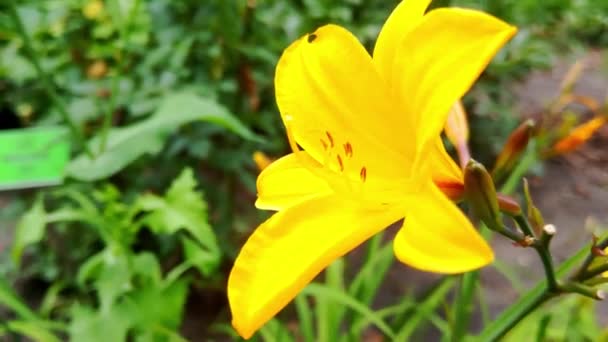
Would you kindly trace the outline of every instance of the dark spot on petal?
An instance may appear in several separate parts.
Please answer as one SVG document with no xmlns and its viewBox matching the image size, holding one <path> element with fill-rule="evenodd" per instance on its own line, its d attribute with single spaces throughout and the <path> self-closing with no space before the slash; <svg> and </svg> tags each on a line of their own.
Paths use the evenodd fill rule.
<svg viewBox="0 0 608 342">
<path fill-rule="evenodd" d="M 367 181 L 366 180 L 367 174 L 366 167 L 362 167 L 360 171 L 360 177 L 363 182 Z"/>
<path fill-rule="evenodd" d="M 308 35 L 307 39 L 308 43 L 312 43 L 317 37 L 317 35 L 313 33 L 312 33 Z"/>
</svg>

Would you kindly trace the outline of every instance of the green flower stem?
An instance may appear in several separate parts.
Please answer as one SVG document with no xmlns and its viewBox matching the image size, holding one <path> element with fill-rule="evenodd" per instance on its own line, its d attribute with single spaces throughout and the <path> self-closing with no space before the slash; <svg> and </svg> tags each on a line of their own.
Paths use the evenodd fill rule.
<svg viewBox="0 0 608 342">
<path fill-rule="evenodd" d="M 537 239 L 532 245 L 532 246 L 537 252 L 543 264 L 547 281 L 548 290 L 551 292 L 559 292 L 559 285 L 556 278 L 553 264 L 551 255 L 548 249 L 548 244 L 540 243 Z M 513 217 L 524 234 L 528 236 L 534 237 L 533 231 L 528 221 L 524 216 L 520 214 Z"/>
<path fill-rule="evenodd" d="M 533 230 L 528 222 L 526 218 L 523 214 L 521 214 L 513 216 L 514 221 L 515 220 L 519 227 L 526 236 L 529 236 L 534 238 L 536 237 Z"/>
<path fill-rule="evenodd" d="M 507 333 L 522 320 L 528 315 L 545 302 L 563 292 L 555 293 L 548 292 L 547 280 L 545 279 L 539 283 L 525 295 L 521 297 L 498 316 L 490 325 L 486 326 L 476 340 L 481 341 L 497 341 Z M 563 263 L 556 271 L 556 275 L 563 276 L 572 270 L 587 254 L 587 248 L 583 248 Z"/>
<path fill-rule="evenodd" d="M 516 232 L 512 230 L 507 227 L 503 227 L 503 229 L 499 231 L 497 231 L 498 233 L 517 243 L 524 241 L 525 237 L 525 236 L 518 232 Z"/>
<path fill-rule="evenodd" d="M 93 158 L 93 154 L 86 142 L 82 132 L 78 129 L 77 125 L 68 114 L 65 106 L 61 99 L 58 95 L 51 79 L 47 73 L 43 69 L 33 48 L 31 41 L 17 12 L 16 6 L 14 1 L 11 1 L 9 5 L 9 14 L 13 21 L 17 30 L 23 41 L 25 50 L 29 58 L 37 72 L 42 82 L 43 87 L 57 108 L 64 121 L 69 127 L 72 134 L 82 146 L 84 150 L 90 158 Z"/>
<path fill-rule="evenodd" d="M 570 278 L 574 280 L 578 280 L 585 279 L 583 278 L 589 279 L 589 277 L 585 277 L 585 272 L 586 274 L 587 270 L 596 257 L 596 255 L 591 251 L 581 266 L 578 270 L 578 271 Z M 596 247 L 602 250 L 607 247 L 608 247 L 608 238 L 607 238 L 594 246 L 592 245 L 590 249 L 594 247 Z"/>
<path fill-rule="evenodd" d="M 582 273 L 578 280 L 582 280 L 589 279 L 602 274 L 603 273 L 608 271 L 608 263 L 604 264 L 602 264 L 590 269 L 589 269 Z"/>
<path fill-rule="evenodd" d="M 565 293 L 578 293 L 584 296 L 589 297 L 593 299 L 600 300 L 604 299 L 605 295 L 603 291 L 595 289 L 589 286 L 576 282 L 568 282 L 561 285 L 561 290 Z"/>
</svg>

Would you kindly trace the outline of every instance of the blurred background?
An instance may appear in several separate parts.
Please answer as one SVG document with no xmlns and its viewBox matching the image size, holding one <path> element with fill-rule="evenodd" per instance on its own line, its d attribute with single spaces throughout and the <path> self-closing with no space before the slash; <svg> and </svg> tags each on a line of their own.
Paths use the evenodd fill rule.
<svg viewBox="0 0 608 342">
<path fill-rule="evenodd" d="M 273 79 L 275 65 L 283 49 L 293 40 L 325 23 L 337 23 L 349 29 L 371 50 L 383 22 L 398 2 L 394 0 L 186 0 L 180 1 L 158 0 L 12 0 L 0 2 L 0 132 L 38 127 L 64 127 L 71 148 L 62 185 L 0 191 L 0 335 L 2 340 L 79 341 L 204 341 L 237 339 L 230 327 L 225 288 L 227 275 L 240 246 L 255 227 L 270 214 L 254 209 L 255 181 L 259 168 L 252 155 L 259 151 L 272 160 L 289 152 L 286 137 L 274 100 Z M 544 124 L 536 150 L 551 151 L 551 142 L 564 137 L 575 127 L 602 113 L 607 92 L 608 2 L 593 0 L 435 0 L 432 7 L 457 6 L 481 9 L 519 27 L 518 35 L 503 48 L 463 101 L 469 115 L 472 155 L 490 168 L 512 130 L 528 117 Z M 566 257 L 590 238 L 585 229 L 607 222 L 608 184 L 608 133 L 603 120 L 585 146 L 569 154 L 551 153 L 526 164 L 535 200 L 549 221 L 568 231 L 557 238 L 557 256 Z M 530 274 L 529 269 L 540 270 L 533 255 L 515 250 L 508 242 L 497 243 L 500 265 L 483 273 L 488 289 L 488 313 L 478 313 L 480 323 L 508 303 L 543 274 Z M 436 279 L 395 264 L 369 301 L 377 309 L 431 286 Z M 290 340 L 299 319 L 291 307 L 258 338 L 268 341 Z M 582 317 L 579 303 L 566 302 L 565 318 L 580 317 L 581 335 L 601 332 L 601 316 Z M 361 339 L 380 342 L 383 336 L 368 322 L 361 327 Z M 439 326 L 419 323 L 412 332 L 427 337 Z M 361 259 L 356 253 L 343 276 L 347 284 Z"/>
</svg>

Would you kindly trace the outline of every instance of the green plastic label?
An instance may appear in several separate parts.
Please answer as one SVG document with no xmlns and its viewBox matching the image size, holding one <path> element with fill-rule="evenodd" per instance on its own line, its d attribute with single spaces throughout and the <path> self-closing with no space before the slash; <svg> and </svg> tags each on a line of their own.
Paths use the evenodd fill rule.
<svg viewBox="0 0 608 342">
<path fill-rule="evenodd" d="M 63 182 L 65 167 L 69 160 L 70 148 L 68 130 L 63 127 L 38 127 L 25 129 L 5 130 L 0 130 L 0 190 L 19 189 L 59 184 Z"/>
</svg>

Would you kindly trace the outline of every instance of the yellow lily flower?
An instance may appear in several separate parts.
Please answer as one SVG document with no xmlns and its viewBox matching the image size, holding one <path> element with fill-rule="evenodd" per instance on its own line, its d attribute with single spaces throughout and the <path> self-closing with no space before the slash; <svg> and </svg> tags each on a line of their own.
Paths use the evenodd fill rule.
<svg viewBox="0 0 608 342">
<path fill-rule="evenodd" d="M 375 234 L 405 217 L 403 226 L 394 239 L 394 251 L 399 261 L 421 270 L 443 273 L 460 273 L 481 267 L 493 261 L 493 252 L 465 216 L 443 193 L 440 186 L 448 192 L 462 185 L 462 172 L 445 151 L 440 136 L 449 109 L 469 88 L 497 51 L 517 31 L 514 27 L 481 12 L 455 8 L 434 10 L 424 15 L 430 0 L 407 0 L 398 5 L 386 22 L 378 38 L 372 58 L 352 34 L 339 26 L 326 25 L 296 41 L 286 49 L 277 65 L 275 79 L 276 98 L 294 152 L 274 162 L 261 173 L 257 181 L 258 193 L 257 208 L 279 211 L 258 227 L 245 244 L 236 260 L 228 281 L 228 296 L 233 317 L 233 326 L 242 337 L 248 338 L 284 307 L 317 275 L 334 260 L 342 256 Z"/>
</svg>

